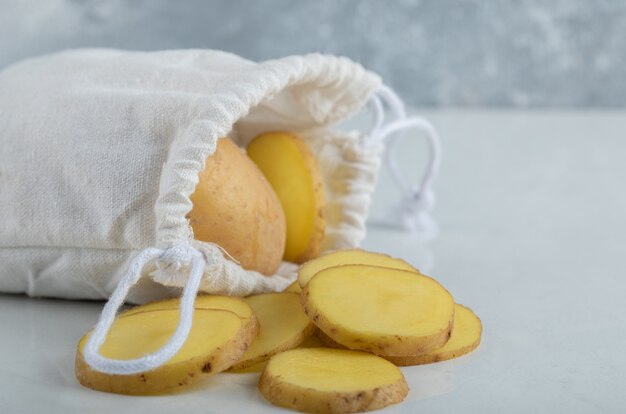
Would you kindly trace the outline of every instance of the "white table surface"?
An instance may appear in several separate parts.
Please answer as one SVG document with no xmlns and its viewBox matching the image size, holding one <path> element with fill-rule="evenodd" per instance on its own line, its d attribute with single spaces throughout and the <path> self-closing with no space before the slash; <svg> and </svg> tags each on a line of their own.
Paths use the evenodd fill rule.
<svg viewBox="0 0 626 414">
<path fill-rule="evenodd" d="M 363 246 L 403 257 L 438 278 L 452 293 L 458 302 L 473 307 L 484 323 L 482 346 L 472 354 L 453 361 L 403 369 L 412 390 L 404 403 L 383 410 L 390 413 L 449 413 L 458 412 L 557 413 L 626 412 L 626 116 L 625 112 L 445 112 L 425 113 L 437 126 L 443 139 L 444 160 L 436 189 L 438 197 L 435 215 L 441 228 L 439 238 L 425 246 L 414 237 L 373 223 Z M 74 348 L 79 337 L 95 323 L 102 303 L 34 299 L 0 294 L 0 413 L 265 413 L 285 411 L 265 403 L 255 386 L 259 374 L 221 374 L 181 394 L 155 397 L 132 397 L 99 393 L 79 386 L 73 375 Z M 397 194 L 383 172 L 372 210 L 372 223 L 383 217 Z M 419 162 L 414 157 L 423 147 L 407 138 L 401 149 L 401 162 L 408 172 L 417 175 Z"/>
</svg>

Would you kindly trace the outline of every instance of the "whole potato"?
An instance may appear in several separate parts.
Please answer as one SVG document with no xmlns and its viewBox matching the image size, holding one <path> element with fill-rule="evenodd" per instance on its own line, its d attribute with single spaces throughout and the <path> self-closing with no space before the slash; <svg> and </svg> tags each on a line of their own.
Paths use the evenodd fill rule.
<svg viewBox="0 0 626 414">
<path fill-rule="evenodd" d="M 189 222 L 197 240 L 216 243 L 222 247 L 246 269 L 257 271 L 266 275 L 274 274 L 281 262 L 285 248 L 286 232 L 285 214 L 273 189 L 255 164 L 229 139 L 223 138 L 218 141 L 216 152 L 207 159 L 205 169 L 199 175 L 199 182 L 191 198 L 193 209 L 188 215 Z"/>
</svg>

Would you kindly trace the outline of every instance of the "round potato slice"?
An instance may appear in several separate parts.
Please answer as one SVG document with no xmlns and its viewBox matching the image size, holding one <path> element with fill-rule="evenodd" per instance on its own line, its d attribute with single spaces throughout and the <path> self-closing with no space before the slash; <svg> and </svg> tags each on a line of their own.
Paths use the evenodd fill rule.
<svg viewBox="0 0 626 414">
<path fill-rule="evenodd" d="M 406 366 L 426 364 L 453 359 L 469 353 L 476 349 L 480 343 L 482 332 L 482 325 L 481 321 L 475 313 L 469 308 L 457 304 L 455 308 L 454 325 L 450 339 L 443 347 L 425 354 L 412 356 L 384 356 L 382 357 L 399 366 Z"/>
<path fill-rule="evenodd" d="M 378 266 L 417 272 L 419 271 L 403 260 L 395 258 L 385 254 L 371 252 L 360 249 L 344 249 L 323 255 L 317 258 L 304 263 L 298 270 L 298 282 L 301 287 L 304 287 L 316 273 L 323 269 L 341 265 L 356 264 Z"/>
<path fill-rule="evenodd" d="M 396 356 L 378 355 L 388 360 L 398 366 L 406 366 L 428 364 L 453 359 L 469 353 L 479 346 L 482 332 L 482 325 L 480 319 L 468 308 L 456 303 L 455 307 L 454 324 L 451 336 L 447 343 L 442 347 L 433 351 L 424 354 L 411 356 Z M 346 347 L 330 338 L 321 331 L 317 331 L 317 336 L 322 344 L 333 348 L 346 349 Z"/>
<path fill-rule="evenodd" d="M 101 391 L 124 394 L 155 394 L 168 392 L 229 368 L 248 348 L 251 335 L 244 327 L 239 316 L 229 311 L 196 309 L 194 313 L 192 329 L 187 340 L 178 353 L 163 365 L 153 370 L 139 374 L 124 375 L 106 374 L 92 369 L 85 361 L 82 353 L 89 334 L 85 335 L 78 344 L 75 371 L 78 381 L 84 386 Z M 179 319 L 178 310 L 153 310 L 115 319 L 100 352 L 103 356 L 114 359 L 133 359 L 156 351 L 168 341 L 176 329 Z"/>
<path fill-rule="evenodd" d="M 200 295 L 195 298 L 194 309 L 220 309 L 229 311 L 238 315 L 242 320 L 245 329 L 251 331 L 255 338 L 258 333 L 258 324 L 257 319 L 250 305 L 244 299 L 236 297 L 217 295 Z M 134 307 L 119 314 L 118 317 L 124 317 L 147 311 L 162 310 L 179 310 L 180 304 L 180 298 L 173 298 L 165 300 L 148 303 Z"/>
<path fill-rule="evenodd" d="M 260 377 L 259 388 L 263 396 L 273 404 L 305 412 L 322 413 L 348 413 L 375 410 L 402 401 L 408 393 L 408 386 L 400 369 L 391 363 L 374 355 L 356 351 L 324 348 L 302 348 L 281 353 L 271 358 Z"/>
<path fill-rule="evenodd" d="M 295 293 L 270 293 L 251 296 L 245 299 L 249 303 L 257 317 L 260 330 L 258 337 L 254 340 L 249 348 L 237 363 L 233 365 L 232 370 L 241 370 L 266 360 L 278 353 L 296 347 L 307 337 L 315 331 L 315 326 L 304 313 L 300 305 L 299 295 Z"/>
<path fill-rule="evenodd" d="M 344 265 L 324 269 L 317 273 L 303 289 L 301 299 L 305 313 L 326 335 L 349 348 L 371 352 L 378 355 L 400 356 L 421 354 L 442 347 L 449 338 L 453 323 L 454 302 L 449 292 L 433 279 L 415 272 L 381 267 L 360 265 Z"/>
<path fill-rule="evenodd" d="M 286 222 L 286 241 L 283 259 L 295 263 L 301 263 L 318 256 L 324 234 L 325 221 L 323 213 L 324 201 L 324 189 L 317 162 L 306 143 L 293 133 L 285 132 L 267 132 L 254 138 L 247 147 L 247 154 L 263 173 L 276 193 L 285 214 Z"/>
</svg>

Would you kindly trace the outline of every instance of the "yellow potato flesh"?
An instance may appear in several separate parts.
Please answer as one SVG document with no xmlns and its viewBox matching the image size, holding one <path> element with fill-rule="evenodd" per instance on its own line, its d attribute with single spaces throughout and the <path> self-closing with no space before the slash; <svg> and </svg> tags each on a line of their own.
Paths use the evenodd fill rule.
<svg viewBox="0 0 626 414">
<path fill-rule="evenodd" d="M 440 347 L 448 340 L 453 319 L 454 305 L 452 297 L 442 286 L 432 279 L 415 272 L 371 266 L 357 265 L 344 265 L 325 269 L 317 273 L 305 287 L 302 294 L 303 305 L 307 314 L 324 333 L 338 342 L 352 349 L 366 350 L 381 355 L 412 355 L 425 352 Z"/>
<path fill-rule="evenodd" d="M 283 292 L 299 293 L 301 292 L 301 288 L 298 282 L 299 281 L 295 281 L 284 290 Z"/>
<path fill-rule="evenodd" d="M 289 133 L 277 132 L 270 132 L 256 137 L 247 148 L 247 154 L 259 168 L 267 179 L 276 193 L 284 211 L 286 220 L 286 240 L 283 260 L 300 263 L 318 255 L 323 234 L 324 223 L 322 214 L 323 198 L 323 190 L 315 159 L 302 140 Z"/>
<path fill-rule="evenodd" d="M 271 293 L 256 295 L 245 299 L 252 308 L 257 318 L 260 330 L 258 337 L 254 340 L 249 348 L 238 362 L 233 366 L 233 370 L 239 370 L 268 359 L 271 356 L 279 352 L 296 347 L 308 336 L 314 332 L 314 326 L 304 313 L 300 305 L 300 298 L 298 294 L 292 293 Z"/>
<path fill-rule="evenodd" d="M 457 304 L 455 306 L 454 325 L 450 339 L 443 347 L 425 354 L 413 356 L 400 357 L 382 356 L 397 365 L 403 366 L 424 364 L 447 360 L 459 357 L 468 353 L 477 348 L 480 343 L 482 332 L 482 325 L 480 319 L 468 308 Z"/>
<path fill-rule="evenodd" d="M 480 340 L 482 332 L 482 325 L 480 319 L 468 308 L 457 304 L 455 307 L 455 314 L 453 331 L 449 341 L 441 348 L 436 351 L 436 353 L 443 354 L 454 354 L 459 350 L 469 347 L 474 347 Z"/>
<path fill-rule="evenodd" d="M 393 364 L 379 357 L 363 352 L 325 348 L 303 348 L 281 353 L 273 357 L 266 366 L 266 372 L 270 375 L 280 375 L 282 381 L 301 387 L 311 388 L 319 391 L 334 392 L 350 392 L 376 388 L 395 383 L 403 378 L 402 372 Z"/>
<path fill-rule="evenodd" d="M 192 328 L 188 338 L 178 353 L 160 367 L 142 374 L 120 375 L 106 374 L 92 369 L 85 363 L 82 353 L 89 334 L 85 335 L 79 342 L 76 360 L 76 375 L 80 383 L 88 387 L 102 391 L 127 394 L 144 394 L 163 393 L 194 382 L 203 377 L 220 372 L 230 367 L 243 353 L 248 346 L 250 336 L 242 326 L 242 319 L 232 312 L 221 310 L 209 310 L 199 309 L 194 312 Z M 148 312 L 142 312 L 115 320 L 99 352 L 105 357 L 120 360 L 137 358 L 158 350 L 170 339 L 178 324 L 178 310 L 157 310 Z"/>
<path fill-rule="evenodd" d="M 344 250 L 340 250 L 320 256 L 303 264 L 298 271 L 298 282 L 303 288 L 318 271 L 328 268 L 341 265 L 354 264 L 378 266 L 417 272 L 417 270 L 406 262 L 402 260 L 383 254 L 371 252 L 360 249 L 348 249 Z"/>
<path fill-rule="evenodd" d="M 398 334 L 411 332 L 416 335 L 429 334 L 438 330 L 443 325 L 447 325 L 452 315 L 448 305 L 450 301 L 443 303 L 438 299 L 442 294 L 431 294 L 439 290 L 439 286 L 430 279 L 404 272 L 390 272 L 376 267 L 351 267 L 346 266 L 324 270 L 310 288 L 310 301 L 322 308 L 329 320 L 360 331 L 383 334 L 394 333 Z M 394 277 L 387 277 L 391 273 Z"/>
<path fill-rule="evenodd" d="M 195 300 L 194 309 L 220 309 L 230 311 L 245 319 L 248 319 L 254 316 L 252 309 L 243 299 L 234 297 L 215 295 L 200 295 Z M 180 306 L 180 298 L 174 298 L 166 300 L 148 303 L 143 305 L 137 306 L 121 313 L 119 316 L 127 316 L 142 312 L 157 310 L 177 310 Z"/>
<path fill-rule="evenodd" d="M 132 318 L 120 318 L 115 321 L 99 352 L 105 357 L 115 359 L 130 359 L 137 358 L 155 351 L 162 347 L 170 338 L 178 325 L 178 312 L 174 311 L 155 312 L 143 313 Z M 194 312 L 193 327 L 188 339 L 179 352 L 170 359 L 165 365 L 169 365 L 201 355 L 208 354 L 222 344 L 224 338 L 231 338 L 241 326 L 241 319 L 234 314 L 221 312 Z M 78 349 L 82 352 L 88 337 L 86 335 L 80 342 Z"/>
</svg>

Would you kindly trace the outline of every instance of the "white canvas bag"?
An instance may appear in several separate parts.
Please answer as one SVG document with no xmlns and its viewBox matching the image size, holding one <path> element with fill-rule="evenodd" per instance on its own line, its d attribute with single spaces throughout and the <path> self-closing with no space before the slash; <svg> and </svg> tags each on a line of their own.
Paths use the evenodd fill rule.
<svg viewBox="0 0 626 414">
<path fill-rule="evenodd" d="M 85 359 L 97 370 L 114 373 L 141 372 L 161 365 L 179 349 L 189 333 L 194 299 L 198 291 L 241 296 L 284 289 L 295 277 L 295 266 L 284 262 L 277 275 L 269 277 L 243 269 L 218 246 L 194 240 L 185 215 L 192 209 L 190 199 L 207 158 L 215 151 L 217 139 L 228 136 L 243 148 L 258 133 L 270 130 L 292 130 L 306 140 L 318 160 L 326 193 L 326 228 L 322 251 L 358 246 L 365 234 L 365 222 L 377 175 L 383 140 L 403 128 L 418 127 L 428 139 L 431 157 L 426 173 L 417 188 L 403 182 L 397 169 L 390 169 L 404 191 L 406 201 L 405 224 L 428 224 L 427 210 L 433 202 L 430 187 L 438 166 L 439 152 L 436 134 L 425 120 L 407 118 L 402 103 L 375 75 L 347 59 L 315 54 L 254 63 L 224 52 L 208 50 L 185 50 L 150 52 L 86 49 L 58 53 L 18 63 L 0 72 L 0 291 L 40 296 L 89 299 L 110 298 L 85 351 Z M 126 300 L 138 303 L 179 294 L 183 287 L 180 326 L 168 344 L 158 353 L 132 361 L 109 361 L 97 353 L 119 306 Z M 361 110 L 368 101 L 374 106 L 374 123 L 370 133 L 338 130 L 335 125 Z M 396 117 L 392 122 L 384 123 L 383 101 Z"/>
</svg>

